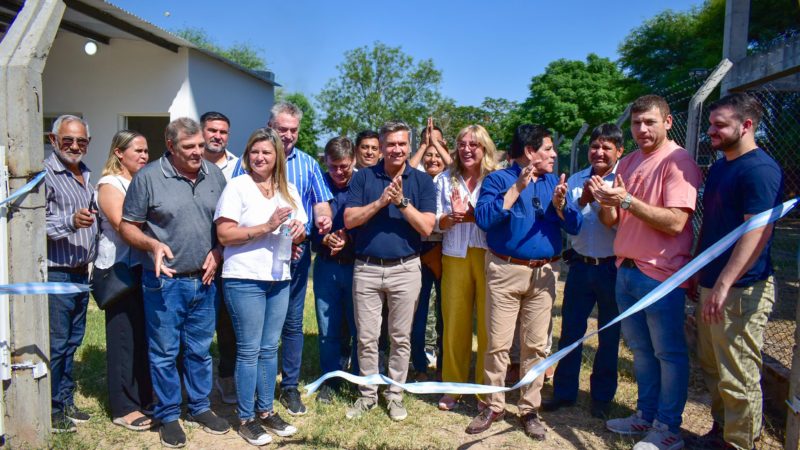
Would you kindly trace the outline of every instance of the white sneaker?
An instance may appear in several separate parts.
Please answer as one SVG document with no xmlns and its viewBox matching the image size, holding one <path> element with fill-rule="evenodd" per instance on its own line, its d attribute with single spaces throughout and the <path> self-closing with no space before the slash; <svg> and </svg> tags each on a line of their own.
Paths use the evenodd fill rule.
<svg viewBox="0 0 800 450">
<path fill-rule="evenodd" d="M 637 411 L 636 413 L 628 417 L 608 420 L 606 423 L 606 428 L 613 432 L 624 435 L 635 435 L 648 433 L 652 428 L 652 424 L 642 418 L 642 414 L 641 411 Z"/>
<path fill-rule="evenodd" d="M 654 420 L 651 430 L 644 439 L 635 444 L 632 450 L 677 450 L 684 448 L 684 442 L 680 434 L 671 432 L 667 425 L 661 423 L 657 420 Z"/>
</svg>

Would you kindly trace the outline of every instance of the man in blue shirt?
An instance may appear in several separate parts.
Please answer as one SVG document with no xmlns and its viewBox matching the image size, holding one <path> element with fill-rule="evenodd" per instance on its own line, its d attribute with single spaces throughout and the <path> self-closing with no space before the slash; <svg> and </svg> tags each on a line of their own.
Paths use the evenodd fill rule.
<svg viewBox="0 0 800 450">
<path fill-rule="evenodd" d="M 561 248 L 561 228 L 573 235 L 579 231 L 582 220 L 580 212 L 572 202 L 567 202 L 567 185 L 563 173 L 560 180 L 552 174 L 556 154 L 550 132 L 540 125 L 524 124 L 516 129 L 509 150 L 513 163 L 510 167 L 490 174 L 484 180 L 475 211 L 476 224 L 487 233 L 488 254 L 486 268 L 487 292 L 487 328 L 488 342 L 484 365 L 485 380 L 488 385 L 503 386 L 516 322 L 520 316 L 521 365 L 523 373 L 545 358 L 549 324 L 558 276 L 551 263 L 559 259 Z M 522 390 L 519 402 L 520 418 L 528 436 L 541 440 L 545 438 L 545 429 L 538 416 L 544 375 Z M 466 433 L 475 434 L 488 430 L 493 422 L 502 418 L 505 410 L 504 392 L 486 396 L 488 406 L 467 426 Z"/>
<path fill-rule="evenodd" d="M 306 236 L 310 236 L 311 225 L 315 225 L 321 234 L 327 234 L 331 229 L 331 210 L 328 202 L 332 197 L 319 165 L 313 157 L 295 147 L 299 136 L 299 129 L 303 114 L 302 110 L 292 103 L 283 102 L 273 105 L 268 126 L 278 132 L 283 143 L 287 161 L 287 176 L 290 183 L 294 184 L 300 194 L 303 206 L 309 219 L 306 225 Z M 311 251 L 307 241 L 293 246 L 294 253 L 290 267 L 291 275 L 290 296 L 288 309 L 281 336 L 282 347 L 281 360 L 282 373 L 280 402 L 291 415 L 304 415 L 307 409 L 302 402 L 298 388 L 303 346 L 303 316 L 308 277 L 311 260 Z M 233 172 L 234 177 L 245 173 L 240 160 Z"/>
<path fill-rule="evenodd" d="M 596 303 L 598 308 L 598 329 L 618 316 L 615 293 L 616 269 L 613 247 L 616 230 L 601 223 L 599 216 L 600 206 L 593 196 L 590 180 L 593 176 L 601 177 L 609 186 L 614 182 L 616 162 L 623 154 L 623 132 L 617 125 L 608 123 L 596 127 L 591 134 L 589 148 L 589 167 L 568 178 L 569 202 L 576 202 L 583 218 L 580 233 L 569 238 L 573 248 L 563 253 L 565 261 L 570 267 L 565 286 L 562 313 L 562 323 L 559 349 L 566 347 L 586 335 L 587 321 Z M 592 401 L 590 411 L 593 417 L 605 418 L 617 388 L 618 354 L 620 328 L 618 324 L 599 334 L 599 345 L 594 361 L 590 383 Z M 554 411 L 562 407 L 574 405 L 578 396 L 580 370 L 582 357 L 582 345 L 576 350 L 566 355 L 559 363 L 555 372 L 553 398 L 542 403 L 542 410 Z"/>
<path fill-rule="evenodd" d="M 356 229 L 354 248 L 356 258 L 353 280 L 353 299 L 358 340 L 358 361 L 361 375 L 372 375 L 378 373 L 378 342 L 381 326 L 381 311 L 384 300 L 388 307 L 388 327 L 391 345 L 388 369 L 388 377 L 400 383 L 406 382 L 410 353 L 410 336 L 413 317 L 421 285 L 421 268 L 419 254 L 421 246 L 421 236 L 429 236 L 433 229 L 436 209 L 436 190 L 430 177 L 408 165 L 410 127 L 403 122 L 386 122 L 379 132 L 382 158 L 377 165 L 360 170 L 354 175 L 350 185 L 344 217 L 346 229 Z M 378 386 L 359 386 L 361 396 L 345 414 L 348 419 L 357 418 L 377 405 Z M 402 403 L 402 389 L 392 385 L 384 391 L 391 420 L 399 421 L 407 418 L 407 412 Z"/>
<path fill-rule="evenodd" d="M 773 225 L 768 225 L 749 232 L 740 238 L 736 245 L 709 263 L 699 272 L 700 304 L 697 309 L 698 358 L 712 398 L 711 411 L 715 424 L 706 438 L 725 448 L 751 449 L 761 430 L 762 414 L 762 395 L 760 383 L 761 353 L 764 329 L 775 300 L 775 291 L 770 253 Z M 707 178 L 703 195 L 704 219 L 697 253 L 702 252 L 752 216 L 778 205 L 783 198 L 783 173 L 778 165 L 755 141 L 755 133 L 763 111 L 758 101 L 747 94 L 739 93 L 724 97 L 711 105 L 708 134 L 715 149 L 721 150 L 724 156 L 712 165 Z"/>
</svg>

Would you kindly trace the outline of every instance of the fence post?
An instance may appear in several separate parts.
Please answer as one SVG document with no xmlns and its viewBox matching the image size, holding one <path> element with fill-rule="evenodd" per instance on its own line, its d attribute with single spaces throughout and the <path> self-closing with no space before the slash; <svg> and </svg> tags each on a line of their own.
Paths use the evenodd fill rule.
<svg viewBox="0 0 800 450">
<path fill-rule="evenodd" d="M 686 136 L 685 143 L 685 147 L 695 161 L 696 159 L 699 139 L 702 105 L 705 100 L 722 80 L 734 64 L 725 57 L 717 66 L 707 78 L 703 84 L 692 97 L 689 105 Z"/>
<path fill-rule="evenodd" d="M 790 385 L 787 403 L 788 402 L 784 450 L 797 450 L 800 445 L 800 415 L 795 412 L 800 404 L 800 353 L 798 345 L 800 342 L 800 326 L 796 325 L 795 334 L 795 343 L 793 351 L 792 365 L 790 375 Z M 796 324 L 800 323 L 800 301 L 798 301 L 796 312 Z M 800 280 L 800 249 L 798 249 L 798 277 Z"/>
<path fill-rule="evenodd" d="M 627 121 L 630 116 L 631 106 L 632 104 L 629 103 L 626 108 L 623 112 L 618 118 L 616 122 L 615 122 L 618 127 L 620 127 Z"/>
<path fill-rule="evenodd" d="M 570 174 L 574 174 L 577 170 L 577 164 L 579 147 L 579 143 L 589 127 L 588 123 L 584 123 L 574 138 L 571 147 L 570 173 Z"/>
<path fill-rule="evenodd" d="M 44 157 L 42 117 L 42 72 L 65 9 L 65 4 L 60 0 L 27 0 L 17 15 L 0 44 L 0 143 L 7 151 L 6 161 L 9 172 L 9 187 L 12 191 L 24 185 L 30 177 L 42 170 Z M 32 369 L 13 370 L 4 395 L 7 445 L 14 448 L 44 448 L 50 437 L 50 415 L 51 401 L 49 376 L 34 378 Z M 9 282 L 36 282 L 45 280 L 46 255 L 45 240 L 45 207 L 44 188 L 40 186 L 22 199 L 20 208 L 8 208 L 12 211 L 8 217 L 8 242 L 0 242 L 0 245 L 8 245 Z M 13 296 L 10 305 L 10 342 L 12 362 L 49 363 L 49 327 L 47 298 L 43 295 Z"/>
</svg>

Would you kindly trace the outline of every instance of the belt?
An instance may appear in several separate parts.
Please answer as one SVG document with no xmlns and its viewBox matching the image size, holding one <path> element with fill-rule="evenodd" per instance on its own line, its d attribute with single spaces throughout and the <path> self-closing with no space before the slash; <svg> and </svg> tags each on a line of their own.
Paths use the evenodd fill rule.
<svg viewBox="0 0 800 450">
<path fill-rule="evenodd" d="M 379 258 L 367 256 L 356 256 L 356 260 L 367 264 L 376 265 L 384 267 L 390 267 L 399 265 L 416 258 L 418 258 L 419 254 L 415 253 L 405 257 L 397 258 Z"/>
<path fill-rule="evenodd" d="M 63 272 L 72 274 L 83 275 L 88 275 L 88 264 L 83 266 L 73 267 L 48 267 L 48 270 Z"/>
<path fill-rule="evenodd" d="M 637 268 L 636 264 L 634 260 L 628 258 L 624 258 L 621 263 L 621 267 L 632 268 L 634 269 Z"/>
<path fill-rule="evenodd" d="M 556 262 L 562 258 L 559 256 L 555 256 L 551 258 L 539 259 L 520 259 L 500 254 L 490 249 L 489 251 L 494 255 L 500 259 L 506 262 L 526 266 L 532 268 L 537 268 L 552 262 Z"/>
<path fill-rule="evenodd" d="M 320 258 L 323 260 L 331 262 L 342 265 L 349 265 L 354 264 L 355 258 L 351 256 L 344 256 L 340 257 L 336 256 L 331 256 L 324 253 L 318 253 L 316 258 Z"/>
<path fill-rule="evenodd" d="M 205 272 L 204 270 L 199 270 L 197 271 L 180 273 L 176 273 L 172 275 L 172 278 L 202 278 Z"/>
<path fill-rule="evenodd" d="M 582 262 L 589 265 L 599 266 L 599 265 L 608 263 L 616 261 L 616 256 L 612 256 L 600 258 L 591 257 L 582 255 L 578 253 L 574 253 L 574 254 L 571 258 Z"/>
</svg>

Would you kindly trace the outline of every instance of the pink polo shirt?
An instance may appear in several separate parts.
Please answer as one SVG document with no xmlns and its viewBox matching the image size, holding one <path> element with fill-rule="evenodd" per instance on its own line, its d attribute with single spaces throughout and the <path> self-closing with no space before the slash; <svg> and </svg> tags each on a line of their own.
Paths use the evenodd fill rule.
<svg viewBox="0 0 800 450">
<path fill-rule="evenodd" d="M 617 174 L 621 175 L 627 190 L 634 197 L 652 206 L 688 208 L 694 212 L 697 198 L 697 190 L 702 182 L 702 175 L 696 164 L 687 151 L 670 140 L 665 143 L 656 151 L 645 155 L 640 149 L 624 158 L 619 163 Z M 633 259 L 643 274 L 662 282 L 690 261 L 693 238 L 692 221 L 690 217 L 681 233 L 674 237 L 657 230 L 627 211 L 619 209 L 620 218 L 614 245 L 614 251 L 617 256 L 617 267 L 621 264 L 623 258 Z"/>
</svg>

